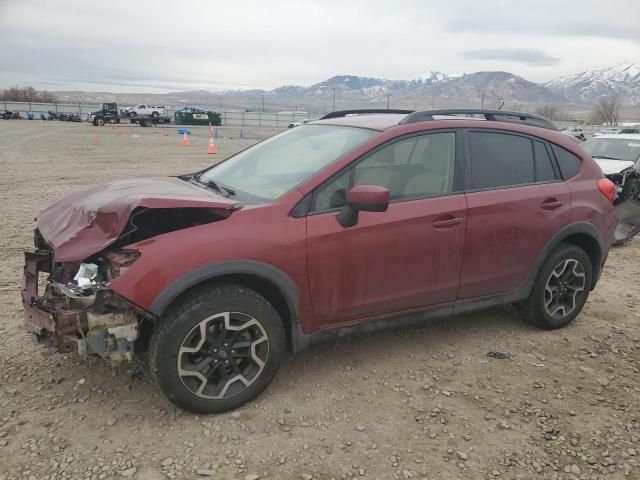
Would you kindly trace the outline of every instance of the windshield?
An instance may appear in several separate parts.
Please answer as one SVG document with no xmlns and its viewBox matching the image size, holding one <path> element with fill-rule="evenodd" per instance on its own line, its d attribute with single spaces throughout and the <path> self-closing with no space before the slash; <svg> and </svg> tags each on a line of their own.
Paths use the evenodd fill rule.
<svg viewBox="0 0 640 480">
<path fill-rule="evenodd" d="M 593 138 L 581 144 L 581 147 L 593 157 L 603 157 L 615 160 L 622 160 L 636 162 L 640 156 L 640 139 L 636 140 L 624 139 L 602 138 Z"/>
<path fill-rule="evenodd" d="M 226 161 L 211 168 L 198 177 L 198 181 L 205 183 L 212 182 L 228 187 L 234 191 L 240 191 L 267 200 L 271 200 L 277 198 L 341 156 L 375 135 L 376 131 L 350 127 L 323 125 L 302 125 L 270 138 L 243 151 Z"/>
</svg>

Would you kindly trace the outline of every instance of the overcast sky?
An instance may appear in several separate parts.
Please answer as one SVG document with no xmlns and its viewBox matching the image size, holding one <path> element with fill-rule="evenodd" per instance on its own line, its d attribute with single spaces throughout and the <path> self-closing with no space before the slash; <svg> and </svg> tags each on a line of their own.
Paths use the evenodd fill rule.
<svg viewBox="0 0 640 480">
<path fill-rule="evenodd" d="M 147 0 L 124 1 L 102 0 L 0 0 L 0 87 L 22 83 L 54 90 L 86 90 L 120 92 L 165 92 L 174 90 L 272 88 L 286 84 L 310 85 L 340 73 L 405 80 L 428 70 L 457 73 L 492 70 L 506 70 L 538 83 L 563 75 L 625 62 L 640 62 L 640 0 L 565 0 L 491 1 L 456 0 L 312 1 L 296 0 L 230 1 Z"/>
</svg>

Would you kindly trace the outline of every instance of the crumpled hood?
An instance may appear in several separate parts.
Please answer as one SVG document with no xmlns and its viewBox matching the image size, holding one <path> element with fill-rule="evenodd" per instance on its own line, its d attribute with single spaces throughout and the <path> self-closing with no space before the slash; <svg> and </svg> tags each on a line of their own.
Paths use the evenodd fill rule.
<svg viewBox="0 0 640 480">
<path fill-rule="evenodd" d="M 595 161 L 600 167 L 604 174 L 607 175 L 618 173 L 634 165 L 634 162 L 630 161 L 616 160 L 600 158 L 596 158 Z"/>
<path fill-rule="evenodd" d="M 242 206 L 238 201 L 217 195 L 213 192 L 174 177 L 123 180 L 117 181 L 87 190 L 74 193 L 56 202 L 43 211 L 37 218 L 37 227 L 43 237 L 54 249 L 55 261 L 59 262 L 78 261 L 100 251 L 118 239 L 127 225 L 130 216 L 135 208 L 144 207 L 152 209 L 171 208 L 204 208 L 216 210 L 222 215 L 227 216 Z"/>
</svg>

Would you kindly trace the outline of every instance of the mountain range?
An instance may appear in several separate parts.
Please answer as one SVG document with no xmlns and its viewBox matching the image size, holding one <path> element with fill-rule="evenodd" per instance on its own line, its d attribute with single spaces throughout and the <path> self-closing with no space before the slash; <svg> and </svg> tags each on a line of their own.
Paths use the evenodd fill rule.
<svg viewBox="0 0 640 480">
<path fill-rule="evenodd" d="M 454 75 L 431 71 L 418 75 L 410 80 L 396 80 L 348 75 L 338 75 L 310 86 L 286 85 L 270 90 L 181 91 L 164 94 L 122 94 L 75 92 L 56 92 L 61 100 L 93 102 L 115 100 L 122 104 L 142 102 L 159 103 L 170 105 L 197 105 L 212 108 L 237 108 L 272 111 L 283 110 L 300 110 L 312 112 L 324 112 L 333 109 L 334 97 L 336 109 L 353 108 L 384 108 L 388 103 L 393 108 L 428 108 L 475 107 L 515 109 L 533 109 L 542 105 L 556 105 L 571 110 L 587 110 L 602 98 L 619 95 L 624 106 L 640 107 L 640 64 L 626 63 L 607 68 L 592 70 L 557 78 L 542 84 L 529 81 L 512 73 L 499 71 L 485 71 Z"/>
</svg>

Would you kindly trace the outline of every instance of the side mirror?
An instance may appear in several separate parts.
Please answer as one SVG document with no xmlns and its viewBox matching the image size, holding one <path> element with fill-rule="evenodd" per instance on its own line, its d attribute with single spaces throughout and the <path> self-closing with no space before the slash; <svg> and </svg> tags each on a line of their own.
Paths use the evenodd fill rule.
<svg viewBox="0 0 640 480">
<path fill-rule="evenodd" d="M 390 193 L 388 189 L 384 187 L 373 185 L 355 185 L 347 194 L 345 205 L 338 216 L 338 221 L 344 228 L 351 227 L 357 224 L 359 211 L 378 212 L 383 212 L 387 210 L 390 198 Z"/>
</svg>

